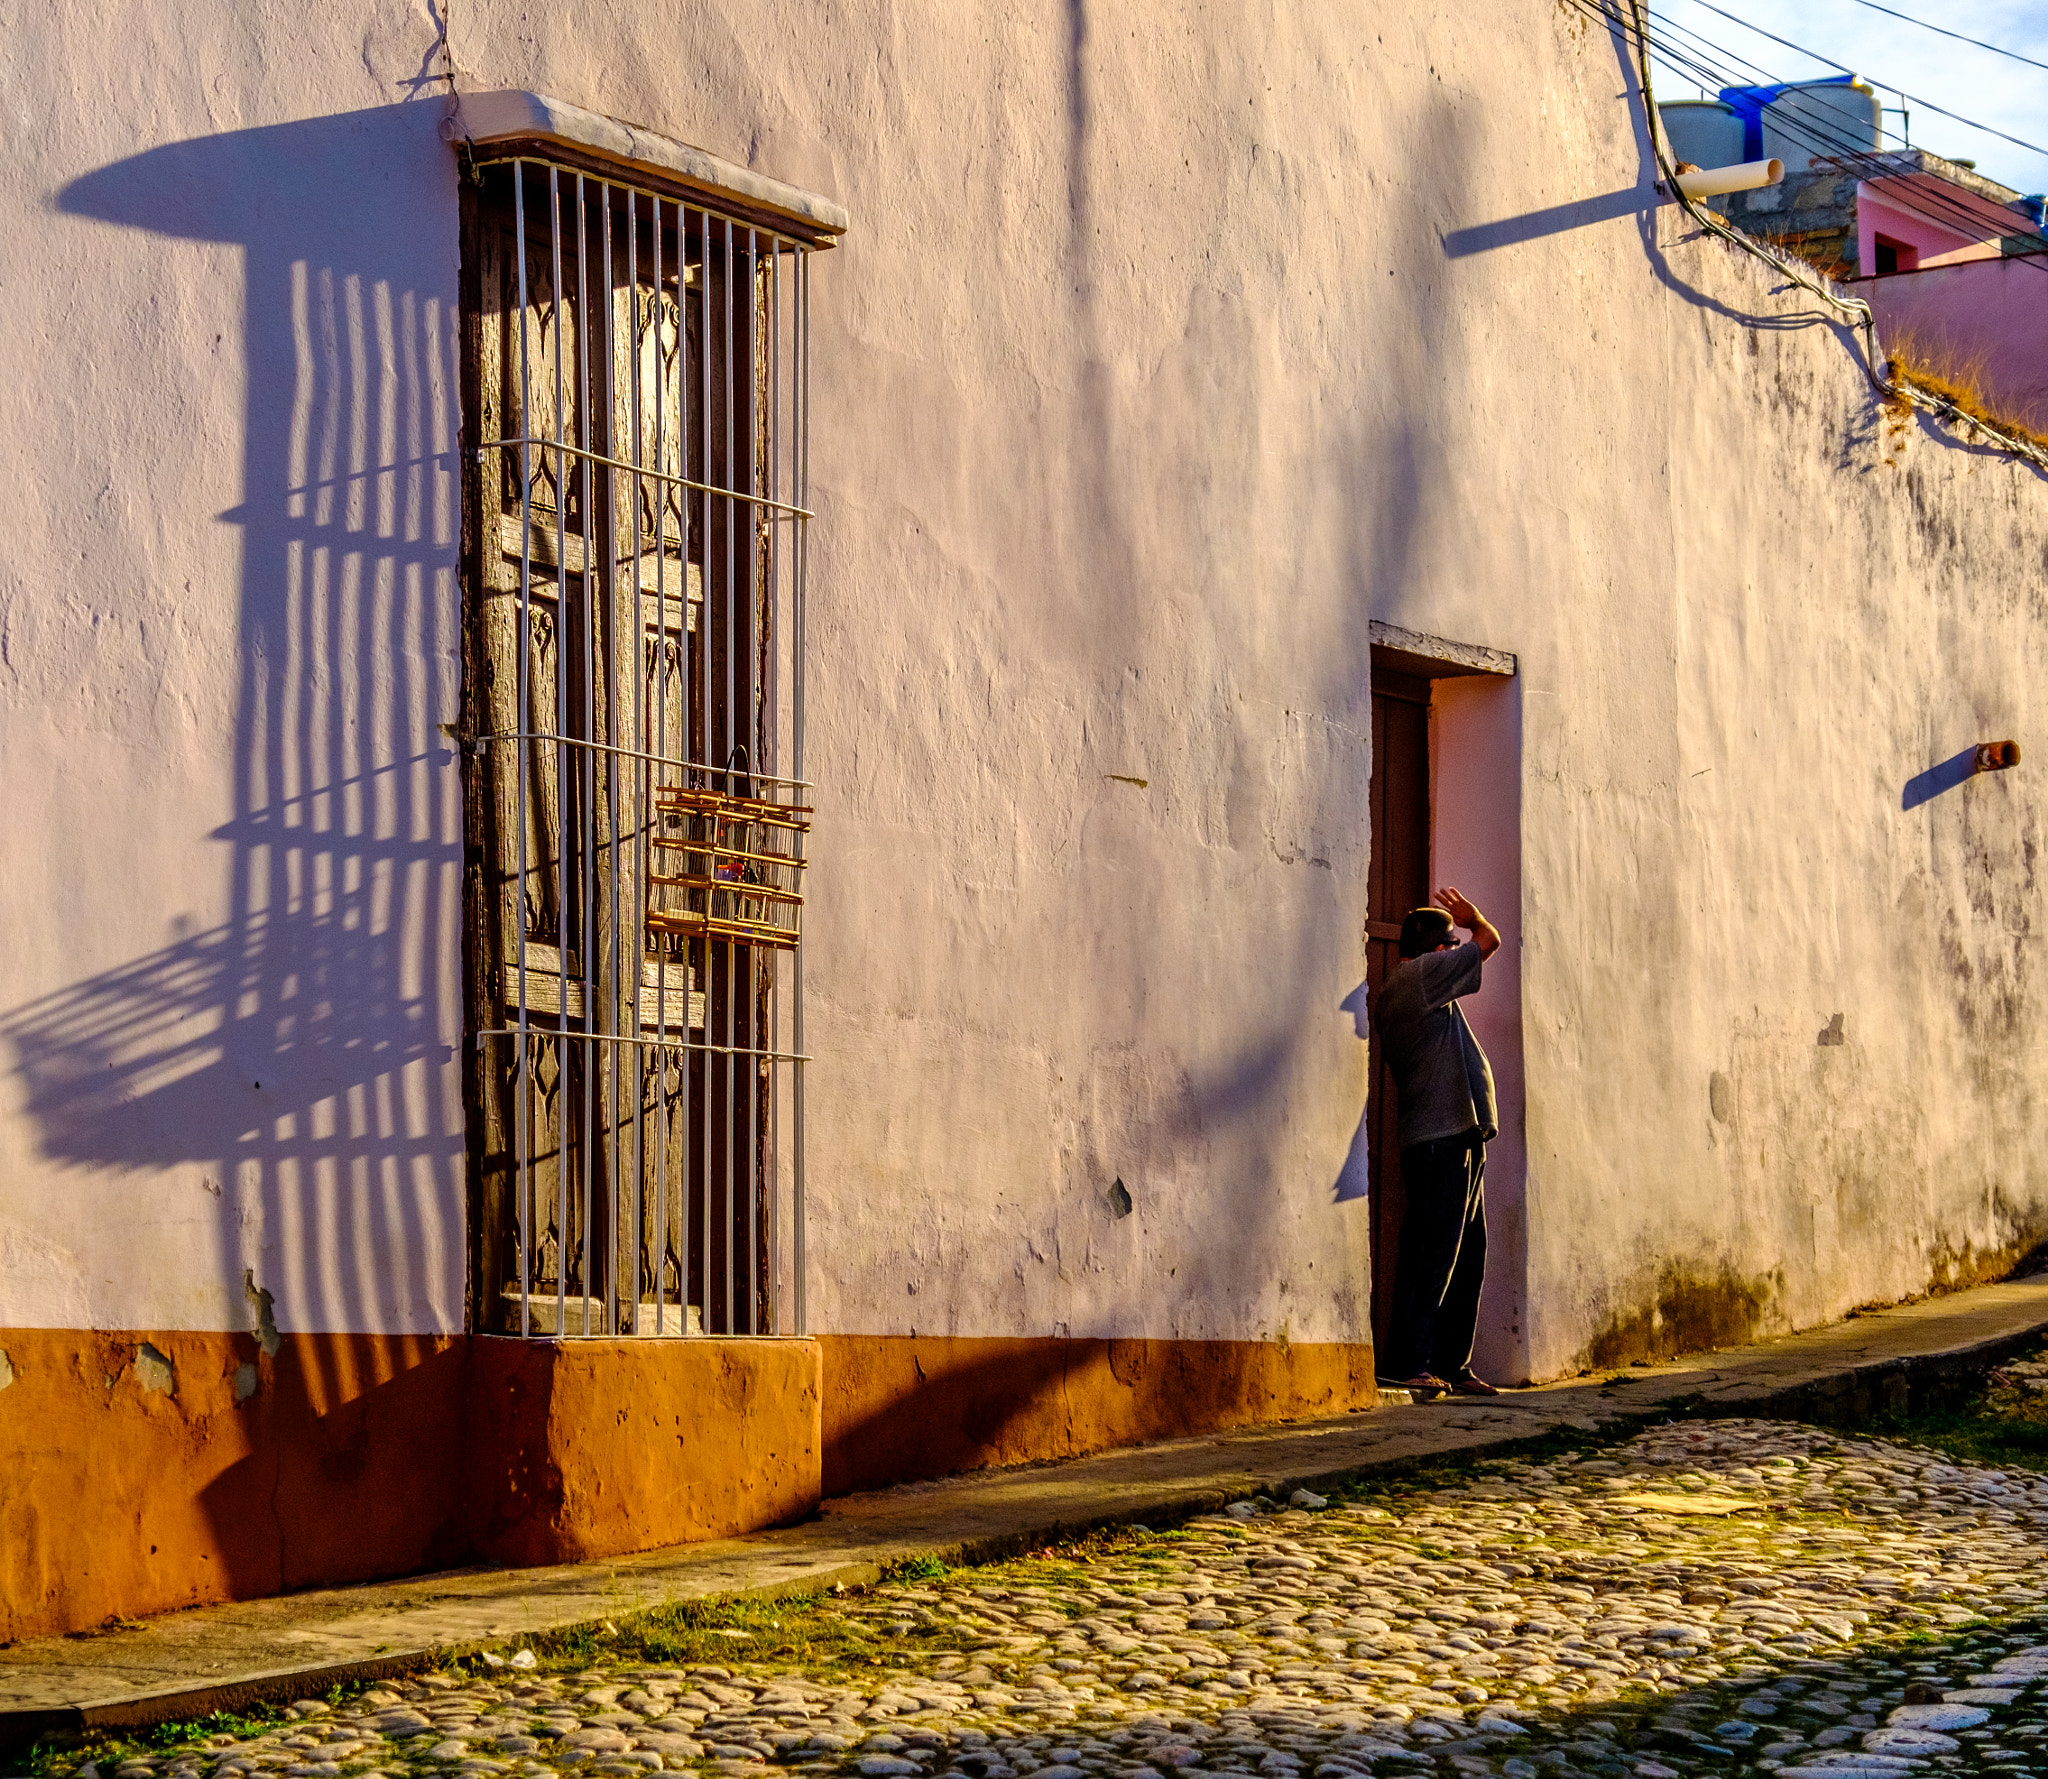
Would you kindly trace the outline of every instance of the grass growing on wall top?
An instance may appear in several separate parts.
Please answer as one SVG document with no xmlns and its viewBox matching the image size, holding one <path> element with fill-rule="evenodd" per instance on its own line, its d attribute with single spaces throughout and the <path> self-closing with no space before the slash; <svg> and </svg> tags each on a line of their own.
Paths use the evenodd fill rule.
<svg viewBox="0 0 2048 1779">
<path fill-rule="evenodd" d="M 1982 357 L 1960 363 L 1925 348 L 1910 337 L 1892 347 L 1888 370 L 1893 381 L 1949 402 L 1963 417 L 2001 430 L 2048 449 L 2048 434 L 1986 389 L 1985 362 Z"/>
</svg>

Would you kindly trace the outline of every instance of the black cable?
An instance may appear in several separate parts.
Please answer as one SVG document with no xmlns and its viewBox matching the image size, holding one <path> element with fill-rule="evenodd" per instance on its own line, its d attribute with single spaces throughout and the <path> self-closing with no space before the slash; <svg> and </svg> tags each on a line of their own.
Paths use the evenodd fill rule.
<svg viewBox="0 0 2048 1779">
<path fill-rule="evenodd" d="M 2035 153 L 2048 157 L 2048 149 L 1946 109 L 1889 82 L 1873 79 L 1871 83 L 1896 92 L 1914 104 Z M 1694 0 L 1697 4 L 1741 26 L 1840 72 L 1854 74 L 1855 70 L 1752 23 L 1708 0 Z"/>
<path fill-rule="evenodd" d="M 1651 58 L 1644 0 L 1627 0 L 1636 48 L 1636 68 L 1654 155 L 1662 177 L 1674 181 L 1674 194 L 1685 213 L 1703 229 L 1767 264 L 1850 319 L 1863 333 L 1865 348 L 1863 369 L 1874 390 L 1888 399 L 1931 409 L 1947 420 L 1997 440 L 2006 451 L 2048 475 L 2048 450 L 2032 436 L 2020 436 L 2002 425 L 1963 412 L 1952 400 L 1907 386 L 1892 375 L 1889 360 L 1881 361 L 1874 311 L 1867 300 L 1845 296 L 1807 276 L 1790 257 L 1733 228 L 1675 186 L 1676 177 L 1655 119 L 1649 115 L 1656 106 L 1650 78 Z M 1609 16 L 1610 29 L 1620 20 Z M 1607 0 L 1618 8 L 1624 0 Z"/>
<path fill-rule="evenodd" d="M 1866 178 L 1895 177 L 1898 172 L 1852 138 L 1834 133 L 1822 122 L 1809 116 L 1780 116 L 1773 126 L 1808 149 L 1842 162 Z M 1924 192 L 1917 195 L 1938 207 L 1939 214 L 1896 194 L 1887 194 L 1887 200 L 1972 242 L 1984 238 L 1984 221 L 1975 210 L 1957 201 Z M 1653 34 L 1649 45 L 1659 61 L 1685 78 L 1726 87 L 1745 83 L 1727 79 L 1728 71 L 1681 47 L 1658 42 Z M 1772 73 L 1670 20 L 1662 19 L 1667 29 L 1678 31 L 1716 53 L 1732 56 L 1736 63 L 1764 77 L 1757 85 L 1784 85 Z M 1663 18 L 1653 10 L 1645 9 L 1652 18 Z"/>
<path fill-rule="evenodd" d="M 1894 178 L 1899 171 L 1848 138 L 1830 134 L 1818 121 L 1789 117 L 1776 122 L 1778 129 L 1811 151 L 1817 150 L 1862 178 Z M 1887 191 L 1885 202 L 1968 242 L 1982 242 L 1987 236 L 1987 220 L 1977 211 L 1934 192 L 1916 188 L 1912 193 Z M 1646 37 L 1647 48 L 1665 68 L 1687 80 L 1733 87 L 1724 71 L 1682 47 Z M 2004 258 L 2029 258 L 2036 269 L 2048 273 L 2048 263 L 2033 256 L 2010 254 Z M 1580 9 L 1614 23 L 1614 14 L 1583 5 Z M 1712 49 L 1721 49 L 1694 33 L 1688 33 Z M 2038 229 L 2015 229 L 2012 233 L 2038 233 Z"/>
<path fill-rule="evenodd" d="M 1653 153 L 1660 173 L 1682 210 L 1706 232 L 1715 235 L 1764 263 L 1850 319 L 1863 332 L 1866 346 L 1864 371 L 1879 393 L 1891 393 L 1896 387 L 1879 375 L 1874 311 L 1866 300 L 1844 296 L 1820 281 L 1797 258 L 1764 241 L 1745 234 L 1686 194 L 1677 180 L 1657 118 L 1651 115 L 1655 105 L 1650 73 L 1652 55 L 1645 0 L 1602 0 L 1598 14 L 1624 45 L 1633 40 L 1636 77 L 1640 84 Z M 1581 11 L 1593 12 L 1582 0 L 1575 0 Z M 1625 20 L 1620 13 L 1623 3 L 1630 9 Z"/>
<path fill-rule="evenodd" d="M 1953 31 L 1893 8 L 1879 4 L 1877 0 L 1856 0 L 1856 3 L 1936 33 L 2034 67 L 2048 70 L 2048 64 L 1991 43 Z"/>
<path fill-rule="evenodd" d="M 1709 52 L 1729 57 L 1737 69 L 1748 69 L 1748 77 L 1741 80 L 1726 79 L 1724 70 L 1716 70 L 1711 62 L 1702 61 L 1698 64 L 1701 69 L 1717 76 L 1715 84 L 1721 87 L 1749 85 L 1766 87 L 1783 84 L 1777 76 L 1724 45 L 1717 44 L 1665 14 L 1646 7 L 1647 16 L 1659 22 L 1665 30 L 1689 38 Z M 1901 135 L 1886 131 L 1880 121 L 1880 137 L 1890 134 L 1903 147 L 1910 146 Z"/>
<path fill-rule="evenodd" d="M 1704 50 L 1729 57 L 1738 68 L 1746 68 L 1753 78 L 1740 82 L 1718 80 L 1718 86 L 1742 84 L 1773 85 L 1772 76 L 1758 65 L 1725 46 L 1714 43 L 1697 32 L 1652 8 L 1645 8 L 1646 16 L 1659 22 L 1665 30 L 1690 39 Z M 1702 67 L 1711 69 L 1711 64 L 1702 62 Z M 1698 54 L 1689 49 L 1686 54 Z"/>
<path fill-rule="evenodd" d="M 1802 146 L 1844 164 L 1845 169 L 1869 179 L 1898 177 L 1898 170 L 1847 137 L 1832 134 L 1816 119 L 1784 116 L 1774 126 Z M 1886 192 L 1886 202 L 1969 242 L 1986 239 L 1986 221 L 1976 210 L 1953 200 L 1917 188 L 1911 195 Z M 1684 46 L 1671 44 L 1650 33 L 1642 41 L 1654 58 L 1682 78 L 1723 87 L 1745 83 L 1726 79 L 1728 70 L 1704 60 Z M 1613 12 L 1603 0 L 1573 0 L 1582 12 L 1634 34 L 1634 26 Z M 1696 41 L 1757 73 L 1768 73 L 1757 65 L 1687 30 Z M 2048 264 L 2035 256 L 2015 255 L 2029 260 L 2039 270 L 2048 272 Z M 2039 234 L 2038 229 L 2014 229 L 2014 233 Z M 1764 85 L 1786 84 L 1766 77 Z"/>
<path fill-rule="evenodd" d="M 1970 244 L 2016 235 L 2041 236 L 2041 230 L 2029 216 L 1976 194 L 1939 173 L 1919 168 L 1922 183 L 1902 189 L 1891 183 L 1881 194 L 1884 202 Z M 1774 120 L 1774 129 L 1816 157 L 1831 160 L 1844 171 L 1866 181 L 1898 181 L 1906 172 L 1852 138 L 1836 132 L 1812 116 L 1782 115 Z M 1997 218 L 1987 217 L 1978 205 L 1988 206 L 2003 213 Z M 2009 214 L 2011 220 L 2004 228 L 1997 226 Z"/>
<path fill-rule="evenodd" d="M 2011 225 L 1999 230 L 1993 219 L 1941 189 L 1968 192 L 1942 175 L 1921 168 L 1921 177 L 1937 182 L 1932 190 L 1925 183 L 1902 190 L 1890 185 L 1882 194 L 1884 202 L 1969 244 L 2020 234 L 2039 236 L 2040 231 L 2023 212 L 2011 212 Z M 1817 157 L 1831 160 L 1846 173 L 1867 181 L 1896 181 L 1903 172 L 1850 138 L 1834 134 L 1811 118 L 1782 116 L 1774 121 L 1774 129 Z M 2048 249 L 2048 237 L 2041 244 Z"/>
</svg>

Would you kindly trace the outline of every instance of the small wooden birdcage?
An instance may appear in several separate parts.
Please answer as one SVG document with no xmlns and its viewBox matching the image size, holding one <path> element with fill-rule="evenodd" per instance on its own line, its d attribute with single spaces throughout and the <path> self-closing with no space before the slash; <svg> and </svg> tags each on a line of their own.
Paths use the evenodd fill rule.
<svg viewBox="0 0 2048 1779">
<path fill-rule="evenodd" d="M 656 856 L 646 923 L 653 930 L 793 951 L 799 942 L 804 862 L 799 850 L 813 811 L 809 806 L 685 787 L 669 787 L 655 793 L 655 829 L 649 840 Z"/>
</svg>

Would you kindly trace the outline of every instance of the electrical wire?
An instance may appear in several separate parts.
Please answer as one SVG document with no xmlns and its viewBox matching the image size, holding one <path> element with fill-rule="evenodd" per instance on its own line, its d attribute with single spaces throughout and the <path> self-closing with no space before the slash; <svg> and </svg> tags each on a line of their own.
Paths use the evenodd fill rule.
<svg viewBox="0 0 2048 1779">
<path fill-rule="evenodd" d="M 2048 149 L 1949 110 L 1889 82 L 1873 79 L 1872 84 L 1897 92 L 1913 104 L 2043 156 L 2048 156 Z M 1694 0 L 1697 4 L 1741 26 L 1840 72 L 1854 74 L 1855 70 L 1754 24 L 1708 0 Z"/>
<path fill-rule="evenodd" d="M 1690 39 L 1710 56 L 1717 55 L 1728 58 L 1734 72 L 1747 71 L 1745 77 L 1739 80 L 1726 78 L 1729 71 L 1705 59 L 1697 63 L 1702 78 L 1711 77 L 1712 83 L 1720 87 L 1748 85 L 1768 87 L 1783 84 L 1780 77 L 1724 45 L 1718 44 L 1652 7 L 1646 9 L 1647 16 L 1658 24 L 1664 32 Z M 1890 135 L 1903 146 L 1907 146 L 1902 135 L 1884 130 L 1880 124 L 1880 136 Z M 1657 44 L 1653 34 L 1653 46 L 1661 51 L 1664 46 Z M 1685 71 L 1685 78 L 1695 78 L 1690 71 Z M 1699 52 L 1687 50 L 1689 56 Z"/>
<path fill-rule="evenodd" d="M 1777 127 L 1797 144 L 1837 161 L 1845 170 L 1868 179 L 1895 177 L 1900 169 L 1849 138 L 1832 133 L 1817 119 L 1796 114 L 1778 119 Z M 1985 240 L 1988 226 L 1983 213 L 1922 184 L 1902 190 L 1888 190 L 1886 200 L 1907 213 L 1969 241 Z M 1736 84 L 1728 67 L 1702 59 L 1699 53 L 1643 27 L 1642 46 L 1661 64 L 1687 79 L 1725 86 Z M 1672 26 L 1714 55 L 1728 57 L 1740 68 L 1763 76 L 1762 85 L 1783 85 L 1762 67 L 1683 27 Z M 1613 27 L 1619 22 L 1613 9 L 1621 0 L 1574 0 L 1580 11 Z M 2036 271 L 2048 276 L 2048 259 L 2035 255 L 2006 255 L 2023 261 Z M 1645 6 L 1637 9 L 1649 18 L 1660 17 Z"/>
<path fill-rule="evenodd" d="M 1866 179 L 1895 177 L 1900 169 L 1847 137 L 1832 133 L 1816 118 L 1795 114 L 1776 121 L 1782 133 L 1806 149 L 1833 159 L 1846 170 Z M 1986 220 L 1981 212 L 1942 194 L 1939 183 L 1930 191 L 1925 183 L 1904 189 L 1890 188 L 1885 197 L 1894 207 L 1970 242 L 1986 239 Z M 1644 26 L 1641 47 L 1683 78 L 1709 81 L 1718 86 L 1738 84 L 1728 78 L 1729 70 L 1657 35 Z M 1572 0 L 1581 11 L 1614 27 L 1619 0 Z M 1712 54 L 1731 56 L 1738 65 L 1765 76 L 1763 85 L 1778 85 L 1769 72 L 1695 33 L 1686 33 Z M 2039 274 L 2048 275 L 2048 259 L 2037 255 L 2004 255 L 2021 260 Z M 1637 0 L 1629 1 L 1647 19 L 1659 16 Z"/>
<path fill-rule="evenodd" d="M 1944 36 L 2036 68 L 2048 70 L 2048 64 L 1995 44 L 1959 33 L 1904 12 L 1879 4 L 1877 0 L 1856 0 L 1856 3 Z"/>
<path fill-rule="evenodd" d="M 1729 78 L 1744 68 L 1765 78 L 1754 84 L 1780 85 L 1765 69 L 1644 7 L 1645 15 L 1690 38 L 1712 54 L 1730 58 L 1735 69 L 1705 59 L 1696 51 L 1646 30 L 1643 43 L 1655 60 L 1685 80 L 1722 87 L 1750 83 Z M 1777 129 L 1810 152 L 1835 160 L 1865 179 L 1895 179 L 1901 170 L 1847 136 L 1834 133 L 1816 118 L 1795 114 L 1775 120 Z M 1889 189 L 1885 199 L 1894 206 L 1966 240 L 1979 242 L 1987 237 L 1987 222 L 1981 210 L 1922 185 L 1903 192 Z M 1612 25 L 1618 22 L 1608 0 L 1572 0 L 1583 13 Z M 2028 255 L 2011 255 L 2026 259 L 2038 270 L 2048 273 L 2048 263 Z M 2034 234 L 2037 230 L 2015 228 L 2012 232 Z"/>
<path fill-rule="evenodd" d="M 1601 12 L 1610 29 L 1635 42 L 1637 69 L 1653 153 L 1666 186 L 1680 206 L 1699 227 L 1766 264 L 1850 320 L 1864 334 L 1864 372 L 1873 389 L 1886 398 L 1925 408 L 1992 438 L 2010 453 L 2048 474 L 2048 450 L 2001 427 L 1962 413 L 1953 402 L 1901 383 L 1890 375 L 1889 361 L 1881 355 L 1873 308 L 1863 299 L 1843 296 L 1819 281 L 1788 257 L 1741 232 L 1699 205 L 1682 190 L 1668 158 L 1663 133 L 1656 123 L 1649 35 L 1643 0 L 1605 0 Z M 1624 3 L 1629 10 L 1626 20 L 1617 13 Z"/>
<path fill-rule="evenodd" d="M 1664 185 L 1687 215 L 1704 229 L 1758 258 L 1856 323 L 1865 332 L 1868 349 L 1867 371 L 1874 385 L 1880 387 L 1874 313 L 1866 300 L 1840 296 L 1787 255 L 1742 233 L 1685 194 L 1667 157 L 1662 129 L 1656 127 L 1654 98 L 1650 76 L 1651 43 L 1643 0 L 1572 0 L 1580 10 L 1598 18 L 1627 40 L 1633 39 L 1653 151 Z"/>
<path fill-rule="evenodd" d="M 1811 114 L 1790 114 L 1774 120 L 1776 129 L 1810 151 L 1840 162 L 1866 179 L 1893 178 L 1900 172 L 1852 138 L 1834 132 Z M 1922 187 L 1909 194 L 1888 191 L 1886 201 L 1969 241 L 1984 240 L 1987 225 L 1980 209 Z M 1651 46 L 1659 61 L 1683 78 L 1724 87 L 1749 83 L 1728 79 L 1730 70 L 1705 60 L 1683 46 L 1658 41 L 1653 34 Z M 1784 84 L 1770 72 L 1647 8 L 1648 17 L 1661 20 L 1667 30 L 1687 35 L 1711 53 L 1730 56 L 1737 66 L 1763 78 L 1753 83 L 1767 86 Z"/>
</svg>

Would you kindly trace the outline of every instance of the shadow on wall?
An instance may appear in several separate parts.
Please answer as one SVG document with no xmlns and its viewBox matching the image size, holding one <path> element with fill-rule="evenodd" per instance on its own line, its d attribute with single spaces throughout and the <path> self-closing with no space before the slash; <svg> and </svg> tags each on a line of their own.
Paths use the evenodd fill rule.
<svg viewBox="0 0 2048 1779">
<path fill-rule="evenodd" d="M 475 1555 L 472 1506 L 482 1493 L 467 1470 L 467 1350 L 448 1337 L 335 1334 L 284 1338 L 274 1352 L 247 1336 L 243 1369 L 261 1382 L 238 1407 L 250 1449 L 223 1469 L 205 1440 L 206 1410 L 226 1407 L 197 1364 L 179 1364 L 191 1423 L 189 1492 L 168 1464 L 119 1493 L 135 1524 L 169 1552 L 169 1562 L 143 1562 L 139 1546 L 123 1554 L 141 1573 L 123 1574 L 120 1554 L 95 1560 L 97 1590 L 116 1612 L 166 1604 L 154 1590 L 217 1561 L 216 1597 L 243 1599 L 452 1566 Z M 80 1496 L 104 1495 L 103 1450 L 80 1466 Z M 124 1439 L 124 1456 L 161 1458 L 162 1446 Z M 208 1536 L 198 1538 L 188 1504 L 195 1499 Z M 192 1340 L 196 1359 L 210 1343 Z"/>
<path fill-rule="evenodd" d="M 1248 1425 L 1338 1415 L 1377 1399 L 1369 1347 L 1334 1344 L 1293 1346 L 1267 1341 L 1195 1341 L 1050 1337 L 1039 1339 L 826 1336 L 819 1337 L 823 1372 L 823 1494 L 828 1498 L 918 1477 L 1077 1456 L 1120 1446 Z"/>
<path fill-rule="evenodd" d="M 1171 404 L 1177 376 L 1200 354 L 1204 395 L 1220 416 L 1242 401 L 1248 421 L 1256 413 L 1253 363 L 1240 333 L 1253 319 L 1209 290 L 1190 291 L 1184 357 L 1167 366 L 1134 366 L 1120 343 L 1117 185 L 1091 180 L 1101 126 L 1094 98 L 1099 50 L 1088 0 L 1065 0 L 1067 266 L 1079 374 L 1070 415 L 1074 472 L 1058 515 L 1087 571 L 1071 577 L 1075 633 L 1088 636 L 1094 658 L 1146 661 L 1157 647 L 1157 598 L 1163 572 L 1142 519 L 1157 503 L 1157 469 L 1181 446 L 1163 438 L 1148 404 Z M 1329 919 L 1301 919 L 1268 936 L 1254 957 L 1267 1017 L 1203 1053 L 1183 1085 L 1121 1129 L 1095 1133 L 1104 1148 L 1148 1158 L 1161 1171 L 1215 1167 L 1218 1150 L 1234 1149 L 1230 1227 L 1177 1275 L 1179 1301 L 1203 1307 L 1202 1319 L 1255 1321 L 1273 1310 L 1265 1285 L 1244 1287 L 1245 1255 L 1281 1253 L 1295 1217 L 1328 1215 L 1315 1172 L 1289 1161 L 1290 1131 L 1325 1114 L 1299 1102 L 1330 1042 L 1322 1017 L 1336 932 L 1354 933 L 1362 906 L 1327 897 Z M 1340 569 L 1352 589 L 1355 622 L 1303 656 L 1298 708 L 1237 718 L 1235 775 L 1256 808 L 1231 843 L 1314 876 L 1313 846 L 1294 859 L 1289 824 L 1306 836 L 1354 831 L 1366 800 L 1370 580 L 1399 572 L 1400 538 L 1354 535 L 1346 518 Z M 1099 875 L 1082 907 L 1106 965 L 1087 973 L 1105 1031 L 1128 1024 L 1130 985 L 1185 971 L 1185 936 L 1158 927 L 1143 892 L 1115 873 Z M 1331 456 L 1329 470 L 1286 521 L 1313 529 L 1312 502 L 1340 503 L 1359 529 L 1405 532 L 1413 506 L 1404 471 L 1410 456 L 1374 434 Z M 1147 683 L 1134 673 L 1087 718 L 1088 735 L 1107 757 L 1143 758 L 1151 739 Z M 1370 1343 L 1363 1260 L 1349 1281 L 1312 1274 L 1292 1284 L 1331 1294 L 1352 1341 Z M 1303 808 L 1274 813 L 1273 762 L 1280 747 L 1297 745 L 1313 766 Z M 1225 649 L 1233 647 L 1234 602 L 1219 589 L 1214 617 Z M 1091 1203 L 1113 1174 L 1085 1159 Z M 1121 1172 L 1146 1206 L 1150 1182 L 1123 1162 Z M 1038 1424 L 1037 1408 L 1018 1407 L 1017 1427 Z M 1385 501 L 1359 494 L 1361 486 L 1385 489 Z"/>
<path fill-rule="evenodd" d="M 1671 201 L 1652 187 L 1635 186 L 1445 233 L 1441 241 L 1446 258 L 1462 258 L 1653 210 Z"/>
<path fill-rule="evenodd" d="M 1638 164 L 1637 183 L 1632 187 L 1444 234 L 1445 257 L 1455 258 L 1633 215 L 1646 262 L 1661 285 L 1690 305 L 1736 323 L 1753 333 L 1793 332 L 1824 326 L 1834 333 L 1853 359 L 1861 357 L 1858 337 L 1843 319 L 1816 309 L 1792 314 L 1769 314 L 1739 310 L 1693 286 L 1674 270 L 1659 240 L 1660 213 L 1677 201 L 1658 192 L 1661 180 L 1637 66 L 1623 20 L 1610 15 L 1605 27 L 1622 85 L 1619 95 L 1627 104 Z"/>
<path fill-rule="evenodd" d="M 158 1332 L 139 1345 L 131 1333 L 12 1329 L 5 1336 L 13 1368 L 4 1427 L 7 1536 L 0 1540 L 0 1641 L 74 1631 L 106 1620 L 450 1565 L 480 1551 L 476 1506 L 495 1486 L 491 1464 L 464 1469 L 470 1448 L 465 1385 L 472 1344 L 447 1335 L 284 1335 Z M 497 1475 L 511 1466 L 504 1449 L 489 1447 Z"/>
<path fill-rule="evenodd" d="M 456 714 L 459 660 L 457 402 L 453 166 L 435 134 L 440 107 L 418 103 L 168 144 L 81 177 L 55 198 L 64 215 L 244 249 L 247 386 L 242 503 L 216 520 L 242 528 L 232 752 L 233 818 L 208 837 L 223 848 L 226 920 L 0 1016 L 45 1156 L 104 1174 L 197 1164 L 214 1199 L 215 1251 L 227 1320 L 294 1330 L 442 1330 L 461 1321 L 463 1134 L 457 1070 L 461 803 L 455 755 L 436 720 Z"/>
<path fill-rule="evenodd" d="M 1901 807 L 1905 811 L 1917 808 L 1945 792 L 1961 785 L 1977 773 L 1977 744 L 1972 744 L 1950 758 L 1931 767 L 1907 781 L 1903 788 Z"/>
<path fill-rule="evenodd" d="M 1341 1204 L 1369 1198 L 1371 1108 L 1369 1104 L 1361 1112 L 1357 1127 L 1333 1188 L 1333 1202 Z M 1355 1035 L 1360 1043 L 1372 1044 L 1368 983 L 1362 980 L 1340 1004 L 1340 1010 L 1351 1016 Z"/>
</svg>

